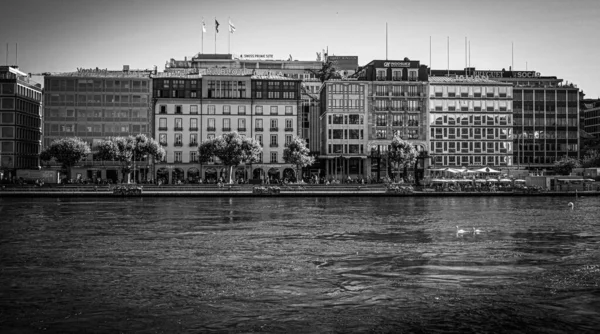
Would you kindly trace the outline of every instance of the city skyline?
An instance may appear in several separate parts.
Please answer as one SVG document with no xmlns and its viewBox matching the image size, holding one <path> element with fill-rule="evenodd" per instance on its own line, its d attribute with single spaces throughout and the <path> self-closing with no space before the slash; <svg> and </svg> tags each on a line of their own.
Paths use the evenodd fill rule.
<svg viewBox="0 0 600 334">
<path fill-rule="evenodd" d="M 587 36 L 600 29 L 600 2 L 588 0 L 582 0 L 569 3 L 537 0 L 522 3 L 515 1 L 425 1 L 418 3 L 405 3 L 389 1 L 373 1 L 366 4 L 356 1 L 303 2 L 259 1 L 221 1 L 217 3 L 207 3 L 187 0 L 167 3 L 156 1 L 47 1 L 8 1 L 4 6 L 12 14 L 0 23 L 0 41 L 5 50 L 1 64 L 18 65 L 23 71 L 33 73 L 74 71 L 78 68 L 105 68 L 117 70 L 128 64 L 133 69 L 150 69 L 156 65 L 161 72 L 166 61 L 172 58 L 179 60 L 201 52 L 202 17 L 205 23 L 203 50 L 206 54 L 215 53 L 215 17 L 220 23 L 216 41 L 216 53 L 227 53 L 230 45 L 232 54 L 273 54 L 275 59 L 315 60 L 316 53 L 329 48 L 329 55 L 357 55 L 361 66 L 372 60 L 386 58 L 386 22 L 388 26 L 387 59 L 411 58 L 436 69 L 447 69 L 449 60 L 449 69 L 463 69 L 467 63 L 478 69 L 508 70 L 514 61 L 513 70 L 527 70 L 540 72 L 542 76 L 555 76 L 576 85 L 590 98 L 600 97 L 600 84 L 594 76 L 600 72 L 600 64 L 594 59 L 600 48 L 596 43 L 586 43 Z M 229 34 L 228 20 L 235 24 L 235 33 Z M 470 54 L 465 52 L 465 38 L 469 40 Z M 16 44 L 18 44 L 18 64 L 16 57 Z M 6 44 L 9 48 L 6 60 Z"/>
</svg>

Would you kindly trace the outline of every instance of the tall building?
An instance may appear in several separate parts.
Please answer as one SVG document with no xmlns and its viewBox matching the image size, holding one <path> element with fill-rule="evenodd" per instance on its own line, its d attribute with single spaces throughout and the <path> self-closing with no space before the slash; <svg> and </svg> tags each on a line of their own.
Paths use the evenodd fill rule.
<svg viewBox="0 0 600 334">
<path fill-rule="evenodd" d="M 47 147 L 53 140 L 65 137 L 78 137 L 88 142 L 93 152 L 100 141 L 109 137 L 143 134 L 153 138 L 153 125 L 150 71 L 129 70 L 127 65 L 122 71 L 116 71 L 101 69 L 79 69 L 75 72 L 51 74 L 45 77 L 44 132 L 43 146 Z M 116 182 L 125 178 L 120 171 L 120 166 L 113 162 L 94 160 L 91 155 L 78 166 L 72 167 L 70 178 L 75 180 L 79 178 L 95 180 L 99 178 Z M 134 175 L 138 181 L 151 180 L 151 162 L 140 158 L 135 167 Z"/>
<path fill-rule="evenodd" d="M 432 164 L 439 167 L 474 166 L 505 167 L 512 165 L 512 126 L 512 85 L 479 77 L 467 76 L 451 76 L 449 77 L 429 77 L 430 86 L 429 103 L 430 154 L 433 158 Z"/>
<path fill-rule="evenodd" d="M 513 84 L 513 164 L 516 168 L 539 169 L 552 168 L 555 161 L 560 160 L 564 155 L 578 159 L 580 142 L 579 133 L 580 126 L 579 117 L 579 90 L 574 84 L 565 84 L 562 79 L 550 76 L 542 76 L 536 71 L 477 70 L 473 68 L 467 68 L 463 70 L 431 70 L 431 76 L 473 76 L 486 77 L 491 80 Z"/>
<path fill-rule="evenodd" d="M 200 75 L 181 71 L 182 72 L 159 73 L 153 74 L 154 124 L 154 133 L 156 138 L 165 150 L 166 155 L 164 161 L 157 161 L 155 165 L 156 179 L 164 183 L 197 183 L 202 177 L 200 173 L 198 162 L 198 145 L 200 141 L 200 137 L 202 82 Z"/>
<path fill-rule="evenodd" d="M 582 106 L 582 110 L 584 122 L 584 129 L 587 133 L 592 135 L 597 138 L 600 138 L 600 99 L 585 99 L 581 101 Z"/>
<path fill-rule="evenodd" d="M 41 128 L 42 120 L 41 116 L 42 94 L 41 85 L 31 80 L 26 73 L 22 72 L 15 66 L 0 66 L 0 179 L 9 179 L 16 176 L 16 169 L 39 169 L 39 157 L 41 141 Z"/>
<path fill-rule="evenodd" d="M 419 157 L 413 171 L 419 178 L 423 177 L 428 148 L 427 139 L 427 113 L 428 91 L 428 78 L 427 67 L 418 61 L 412 61 L 407 58 L 401 60 L 374 60 L 362 68 L 357 74 L 359 80 L 369 82 L 368 99 L 368 154 L 369 160 L 365 175 L 378 180 L 385 177 L 396 178 L 401 177 L 404 170 L 386 160 L 392 137 L 396 134 L 413 144 L 419 153 Z"/>
</svg>

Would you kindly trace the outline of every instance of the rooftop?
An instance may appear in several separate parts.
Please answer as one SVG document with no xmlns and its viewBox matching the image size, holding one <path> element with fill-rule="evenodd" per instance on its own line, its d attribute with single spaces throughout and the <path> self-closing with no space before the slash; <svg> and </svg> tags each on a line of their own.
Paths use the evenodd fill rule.
<svg viewBox="0 0 600 334">
<path fill-rule="evenodd" d="M 55 77 L 88 77 L 95 78 L 93 77 L 116 78 L 148 78 L 153 71 L 151 70 L 120 70 L 122 71 L 114 70 L 101 69 L 95 68 L 97 69 L 79 69 L 74 72 L 60 72 L 46 73 L 45 72 L 46 76 Z"/>
</svg>

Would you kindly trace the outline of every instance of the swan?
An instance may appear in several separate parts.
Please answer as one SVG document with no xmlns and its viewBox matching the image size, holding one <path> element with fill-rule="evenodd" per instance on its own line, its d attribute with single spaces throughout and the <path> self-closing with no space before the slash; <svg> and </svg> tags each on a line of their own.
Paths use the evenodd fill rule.
<svg viewBox="0 0 600 334">
<path fill-rule="evenodd" d="M 574 209 L 574 205 L 573 202 L 569 202 L 568 205 L 571 209 L 572 211 Z"/>
<path fill-rule="evenodd" d="M 474 234 L 478 234 L 483 232 L 485 231 L 481 229 L 477 229 L 474 227 L 473 226 L 472 231 Z"/>
<path fill-rule="evenodd" d="M 461 229 L 460 230 L 458 226 L 456 226 L 457 231 L 455 232 L 458 234 L 463 234 L 468 232 L 468 231 Z"/>
</svg>

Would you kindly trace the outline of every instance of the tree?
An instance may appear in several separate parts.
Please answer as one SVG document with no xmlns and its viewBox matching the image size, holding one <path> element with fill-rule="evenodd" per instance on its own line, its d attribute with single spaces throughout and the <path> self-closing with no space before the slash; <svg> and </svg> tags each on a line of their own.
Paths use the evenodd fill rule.
<svg viewBox="0 0 600 334">
<path fill-rule="evenodd" d="M 297 181 L 301 179 L 300 174 L 301 168 L 306 167 L 311 165 L 315 162 L 315 158 L 309 155 L 310 151 L 306 146 L 306 141 L 300 137 L 294 136 L 290 143 L 286 147 L 283 152 L 283 158 L 286 163 L 292 164 L 296 166 L 296 177 Z"/>
<path fill-rule="evenodd" d="M 199 153 L 199 159 L 200 163 L 208 162 L 211 158 L 215 157 L 219 159 L 225 166 L 229 167 L 229 183 L 233 183 L 232 177 L 233 171 L 233 167 L 240 165 L 242 163 L 252 163 L 258 161 L 260 153 L 262 153 L 262 148 L 259 142 L 252 138 L 240 136 L 236 131 L 227 133 L 206 141 L 200 144 L 198 149 Z"/>
<path fill-rule="evenodd" d="M 336 71 L 333 63 L 329 61 L 327 61 L 322 64 L 322 68 L 316 71 L 312 70 L 310 70 L 322 83 L 330 79 L 335 78 L 339 78 L 339 76 Z"/>
<path fill-rule="evenodd" d="M 98 151 L 95 156 L 99 159 L 107 161 L 116 161 L 120 163 L 122 172 L 127 174 L 127 183 L 130 183 L 130 173 L 133 168 L 134 160 L 138 158 L 149 156 L 153 157 L 158 160 L 162 160 L 166 152 L 157 141 L 142 134 L 136 136 L 116 137 L 110 137 L 100 142 L 98 146 Z"/>
<path fill-rule="evenodd" d="M 596 167 L 600 167 L 600 151 L 596 149 L 591 149 L 586 152 L 584 156 L 581 160 L 581 163 L 582 167 L 587 168 Z"/>
<path fill-rule="evenodd" d="M 574 168 L 578 168 L 582 166 L 581 165 L 580 162 L 576 159 L 568 157 L 569 156 L 565 156 L 558 161 L 555 161 L 554 165 L 554 169 L 557 174 L 562 175 L 569 175 L 572 171 Z"/>
<path fill-rule="evenodd" d="M 409 142 L 402 139 L 397 135 L 394 136 L 391 143 L 390 149 L 388 153 L 388 157 L 389 161 L 397 163 L 399 167 L 404 167 L 404 181 L 406 181 L 408 167 L 415 164 L 417 157 L 418 153 L 415 147 Z M 419 184 L 417 178 L 415 181 Z"/>
<path fill-rule="evenodd" d="M 52 158 L 62 165 L 62 169 L 66 171 L 70 176 L 70 169 L 81 161 L 86 155 L 91 153 L 88 143 L 77 137 L 64 137 L 66 138 L 57 139 L 52 142 L 50 146 L 43 150 L 40 155 L 40 159 L 43 161 L 50 161 Z"/>
</svg>

